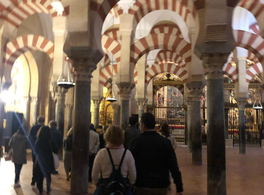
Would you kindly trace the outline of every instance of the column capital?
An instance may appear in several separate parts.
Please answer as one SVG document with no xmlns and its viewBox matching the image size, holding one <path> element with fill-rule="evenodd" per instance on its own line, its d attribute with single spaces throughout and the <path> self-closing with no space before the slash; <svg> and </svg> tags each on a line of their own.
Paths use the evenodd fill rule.
<svg viewBox="0 0 264 195">
<path fill-rule="evenodd" d="M 201 99 L 201 97 L 203 93 L 204 84 L 205 85 L 203 81 L 192 81 L 190 82 L 189 82 L 185 85 L 187 86 L 189 90 L 188 99 L 187 101 L 200 101 Z"/>
<path fill-rule="evenodd" d="M 94 63 L 92 58 L 71 58 L 72 62 L 73 62 L 74 72 L 75 77 L 76 81 L 87 81 L 91 82 L 92 74 L 92 73 L 96 68 L 96 64 Z"/>
<path fill-rule="evenodd" d="M 245 110 L 245 106 L 247 103 L 247 98 L 245 97 L 240 97 L 242 98 L 237 98 L 237 103 L 239 111 L 240 110 Z"/>
<path fill-rule="evenodd" d="M 129 87 L 121 87 L 119 88 L 120 94 L 120 99 L 123 100 L 129 100 L 130 98 L 131 92 L 131 88 Z"/>
<path fill-rule="evenodd" d="M 67 103 L 69 104 L 65 104 L 66 108 L 70 108 L 74 105 Z"/>
<path fill-rule="evenodd" d="M 31 97 L 31 101 L 35 104 L 39 103 L 40 99 L 37 97 Z"/>
<path fill-rule="evenodd" d="M 94 105 L 94 108 L 99 108 L 101 101 L 101 99 L 96 99 L 98 100 L 92 100 Z"/>
<path fill-rule="evenodd" d="M 202 55 L 203 65 L 205 69 L 207 77 L 207 79 L 219 79 L 223 78 L 223 67 L 224 65 L 227 61 L 229 54 L 221 54 L 216 53 L 212 54 L 204 54 Z"/>
<path fill-rule="evenodd" d="M 69 90 L 59 86 L 56 86 L 55 90 L 56 94 L 56 98 L 61 97 L 65 97 L 65 96 L 68 91 Z"/>
<path fill-rule="evenodd" d="M 29 96 L 23 96 L 23 100 L 27 102 L 30 101 L 31 101 L 31 97 Z"/>
<path fill-rule="evenodd" d="M 139 108 L 139 110 L 143 110 L 147 103 L 148 99 L 144 99 L 146 100 L 137 100 L 137 104 Z"/>
</svg>

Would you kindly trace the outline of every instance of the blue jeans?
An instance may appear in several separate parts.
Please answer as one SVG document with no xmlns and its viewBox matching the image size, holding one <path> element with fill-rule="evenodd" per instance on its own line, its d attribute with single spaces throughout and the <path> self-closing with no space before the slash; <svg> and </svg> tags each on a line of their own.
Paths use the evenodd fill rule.
<svg viewBox="0 0 264 195">
<path fill-rule="evenodd" d="M 23 164 L 14 164 L 15 166 L 15 182 L 16 184 L 19 180 L 20 174 Z"/>
</svg>

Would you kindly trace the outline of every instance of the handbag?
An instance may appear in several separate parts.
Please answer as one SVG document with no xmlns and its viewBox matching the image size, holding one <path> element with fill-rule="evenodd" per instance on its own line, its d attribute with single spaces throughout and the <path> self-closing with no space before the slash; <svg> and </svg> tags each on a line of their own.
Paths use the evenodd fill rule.
<svg viewBox="0 0 264 195">
<path fill-rule="evenodd" d="M 54 167 L 56 170 L 59 166 L 59 159 L 57 154 L 53 153 L 52 152 L 53 155 Z"/>
<path fill-rule="evenodd" d="M 12 160 L 13 153 L 13 149 L 10 149 L 8 153 L 4 155 L 5 161 L 9 161 Z"/>
</svg>

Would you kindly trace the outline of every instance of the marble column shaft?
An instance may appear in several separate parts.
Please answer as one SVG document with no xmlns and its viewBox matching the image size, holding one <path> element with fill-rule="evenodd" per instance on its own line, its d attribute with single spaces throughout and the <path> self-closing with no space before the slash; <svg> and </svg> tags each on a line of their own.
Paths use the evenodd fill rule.
<svg viewBox="0 0 264 195">
<path fill-rule="evenodd" d="M 191 123 L 192 123 L 191 118 L 192 107 L 191 106 L 191 102 L 188 102 L 187 105 L 187 144 L 190 152 L 192 152 L 192 138 Z"/>
<path fill-rule="evenodd" d="M 88 194 L 88 166 L 89 155 L 88 157 L 89 149 L 89 137 L 90 115 L 90 100 L 91 77 L 92 71 L 96 68 L 94 64 L 90 58 L 71 58 L 75 71 L 75 76 L 76 80 L 75 87 L 74 110 L 73 144 L 72 151 L 72 162 L 71 181 L 71 185 L 70 194 Z"/>
<path fill-rule="evenodd" d="M 3 123 L 5 111 L 4 109 L 5 105 L 5 104 L 0 98 L 0 146 L 4 145 L 3 140 Z M 2 148 L 1 146 L 0 153 L 0 159 L 3 155 L 2 150 Z"/>
<path fill-rule="evenodd" d="M 204 66 L 206 70 L 207 74 L 207 109 L 208 115 L 207 138 L 207 195 L 226 195 L 226 161 L 225 146 L 224 123 L 224 110 L 223 77 L 223 73 L 222 69 L 227 60 L 227 55 L 223 55 L 214 54 L 210 55 L 205 55 L 203 58 Z"/>
<path fill-rule="evenodd" d="M 243 102 L 238 102 L 239 114 L 239 154 L 246 154 L 246 133 L 245 128 L 246 130 L 245 125 L 245 107 L 246 103 L 245 101 Z"/>
<path fill-rule="evenodd" d="M 188 124 L 187 120 L 188 122 L 188 117 L 187 106 L 184 107 L 185 115 L 185 123 L 184 121 L 185 127 L 185 145 L 188 145 L 188 142 L 187 144 L 188 140 Z"/>
<path fill-rule="evenodd" d="M 122 128 L 123 129 L 127 127 L 129 123 L 129 97 L 128 97 L 124 96 L 126 97 L 121 97 L 121 116 L 120 125 Z"/>
<path fill-rule="evenodd" d="M 72 109 L 74 107 L 70 104 L 66 104 L 67 112 L 67 132 L 72 126 Z"/>
<path fill-rule="evenodd" d="M 62 136 L 64 137 L 64 122 L 65 106 L 65 98 L 67 90 L 61 87 L 57 86 L 57 90 L 56 97 L 57 101 L 56 108 L 56 115 L 57 127 L 59 131 L 60 131 Z"/>
<path fill-rule="evenodd" d="M 99 112 L 100 104 L 101 100 L 93 100 L 94 106 L 94 112 L 93 119 L 94 119 L 93 123 L 96 129 L 97 127 L 98 129 L 99 123 Z"/>
<path fill-rule="evenodd" d="M 197 94 L 192 96 L 191 104 L 192 110 L 190 116 L 191 114 L 191 125 L 192 147 L 192 164 L 195 165 L 202 165 L 202 137 L 201 130 L 202 132 L 201 121 L 201 100 L 200 102 L 202 90 L 200 90 L 200 94 L 198 96 Z"/>
<path fill-rule="evenodd" d="M 228 118 L 229 108 L 224 108 L 224 112 L 225 122 L 225 139 L 228 139 L 228 121 L 229 123 Z"/>
<path fill-rule="evenodd" d="M 118 123 L 119 119 L 118 108 L 119 110 L 119 105 L 117 104 L 112 104 L 112 107 L 114 111 L 113 116 L 113 124 L 116 125 L 120 125 Z"/>
<path fill-rule="evenodd" d="M 25 127 L 26 125 L 25 129 L 26 128 L 29 134 L 30 119 L 30 109 L 31 99 L 29 95 L 28 97 L 24 97 L 26 107 L 25 114 L 25 120 L 26 122 Z"/>
</svg>

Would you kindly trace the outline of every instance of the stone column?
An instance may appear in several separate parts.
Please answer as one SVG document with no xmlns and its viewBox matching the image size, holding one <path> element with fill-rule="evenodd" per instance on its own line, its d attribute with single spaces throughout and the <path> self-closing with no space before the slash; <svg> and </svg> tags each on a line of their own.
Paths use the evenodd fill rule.
<svg viewBox="0 0 264 195">
<path fill-rule="evenodd" d="M 25 117 L 24 115 L 25 121 L 25 125 L 24 123 L 26 130 L 27 128 L 27 130 L 29 134 L 30 119 L 30 108 L 31 100 L 30 96 L 26 96 L 24 97 L 25 109 L 26 107 L 25 112 Z"/>
<path fill-rule="evenodd" d="M 97 127 L 98 129 L 99 123 L 99 112 L 100 104 L 101 100 L 93 100 L 94 106 L 94 119 L 93 123 L 96 129 Z"/>
<path fill-rule="evenodd" d="M 192 123 L 191 116 L 192 108 L 191 103 L 188 99 L 187 104 L 187 144 L 190 152 L 192 152 L 192 138 L 191 123 Z"/>
<path fill-rule="evenodd" d="M 73 108 L 72 104 L 66 104 L 67 114 L 67 132 L 72 126 L 72 108 Z"/>
<path fill-rule="evenodd" d="M 75 73 L 75 78 L 76 82 L 75 84 L 74 113 L 74 125 L 72 155 L 72 164 L 71 185 L 70 194 L 88 194 L 88 167 L 89 137 L 90 115 L 90 96 L 91 76 L 92 72 L 96 67 L 94 63 L 91 58 L 71 58 L 73 65 Z"/>
<path fill-rule="evenodd" d="M 187 115 L 188 111 L 187 113 L 187 107 L 188 106 L 184 105 L 185 117 L 185 123 L 184 121 L 185 129 L 185 145 L 187 145 L 188 139 L 188 122 L 187 124 L 188 117 L 188 113 Z"/>
<path fill-rule="evenodd" d="M 207 110 L 208 114 L 207 139 L 207 194 L 214 195 L 219 195 L 217 194 L 226 195 L 226 161 L 225 146 L 224 123 L 224 119 L 223 80 L 223 73 L 222 69 L 227 60 L 228 55 L 214 54 L 205 54 L 203 57 L 203 61 L 205 69 L 207 76 Z"/>
<path fill-rule="evenodd" d="M 138 122 L 140 122 L 142 114 L 144 113 L 145 108 L 147 100 L 143 100 L 145 101 L 137 101 L 138 109 Z"/>
<path fill-rule="evenodd" d="M 228 122 L 228 116 L 229 108 L 224 108 L 224 112 L 225 120 L 224 119 L 225 123 L 224 127 L 225 125 L 225 139 L 228 139 L 228 124 L 229 120 Z"/>
<path fill-rule="evenodd" d="M 61 133 L 62 137 L 64 137 L 64 122 L 65 106 L 65 97 L 68 90 L 58 86 L 56 88 L 56 97 L 57 101 L 56 108 L 56 116 L 55 116 L 57 123 L 57 127 L 58 129 Z"/>
<path fill-rule="evenodd" d="M 201 131 L 202 133 L 201 114 L 201 103 L 202 87 L 203 89 L 202 82 L 200 88 L 190 88 L 191 100 L 190 102 L 192 111 L 191 111 L 190 115 L 191 121 L 191 137 L 192 155 L 192 164 L 195 165 L 202 165 L 202 136 Z M 197 80 L 196 84 L 199 83 Z"/>
<path fill-rule="evenodd" d="M 4 145 L 3 140 L 3 123 L 5 112 L 5 104 L 1 99 L 0 97 L 0 158 L 3 156 L 2 145 Z"/>
<path fill-rule="evenodd" d="M 121 116 L 120 125 L 122 129 L 124 129 L 128 126 L 129 122 L 129 101 L 131 92 L 131 88 L 127 87 L 122 87 L 124 88 L 120 88 L 120 92 L 121 108 Z"/>
<path fill-rule="evenodd" d="M 243 100 L 238 100 L 239 117 L 239 154 L 246 154 L 246 140 L 245 123 L 245 112 L 246 98 Z"/>
<path fill-rule="evenodd" d="M 113 115 L 113 123 L 114 125 L 118 125 L 119 117 L 118 110 L 119 112 L 119 105 L 117 104 L 111 104 L 112 107 L 114 112 Z"/>
<path fill-rule="evenodd" d="M 37 124 L 37 119 L 39 115 L 39 103 L 40 101 L 38 97 L 32 97 L 31 100 L 33 103 L 34 104 L 33 117 L 32 125 L 33 125 Z"/>
</svg>

